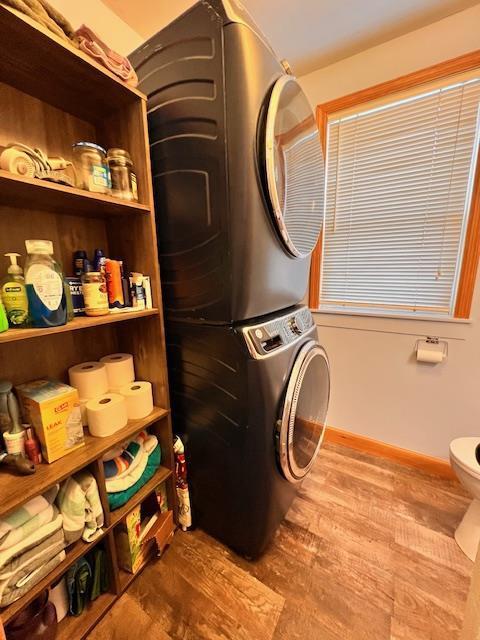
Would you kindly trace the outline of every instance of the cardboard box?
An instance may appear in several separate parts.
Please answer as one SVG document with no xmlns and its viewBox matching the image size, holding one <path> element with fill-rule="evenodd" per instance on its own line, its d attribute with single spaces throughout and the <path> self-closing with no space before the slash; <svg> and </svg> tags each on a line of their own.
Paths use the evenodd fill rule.
<svg viewBox="0 0 480 640">
<path fill-rule="evenodd" d="M 119 566 L 130 573 L 136 573 L 156 552 L 160 554 L 173 536 L 173 511 L 168 511 L 163 513 L 159 513 L 155 496 L 149 496 L 146 501 L 132 510 L 115 530 L 115 537 Z"/>
<path fill-rule="evenodd" d="M 79 399 L 77 390 L 70 386 L 54 380 L 36 380 L 16 387 L 22 407 L 25 421 L 32 425 L 40 442 L 43 456 L 46 461 L 51 463 L 85 444 L 80 409 Z"/>
</svg>

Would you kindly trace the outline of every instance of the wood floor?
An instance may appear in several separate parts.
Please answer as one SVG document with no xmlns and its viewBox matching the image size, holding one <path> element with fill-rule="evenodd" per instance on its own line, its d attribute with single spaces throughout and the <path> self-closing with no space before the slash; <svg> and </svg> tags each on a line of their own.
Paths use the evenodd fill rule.
<svg viewBox="0 0 480 640">
<path fill-rule="evenodd" d="M 237 556 L 201 531 L 177 534 L 171 547 L 162 560 L 147 567 L 90 636 L 88 640 L 129 640 L 133 637 L 160 640 L 458 640 L 472 565 L 456 546 L 452 535 L 469 501 L 458 485 L 337 445 L 326 445 L 322 451 L 314 471 L 305 482 L 268 552 L 257 562 L 251 563 Z"/>
</svg>

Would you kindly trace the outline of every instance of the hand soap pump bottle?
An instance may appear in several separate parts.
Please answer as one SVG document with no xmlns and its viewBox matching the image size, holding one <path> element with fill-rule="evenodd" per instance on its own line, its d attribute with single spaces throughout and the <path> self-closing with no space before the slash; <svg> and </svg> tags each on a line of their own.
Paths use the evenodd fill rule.
<svg viewBox="0 0 480 640">
<path fill-rule="evenodd" d="M 67 324 L 67 305 L 62 271 L 59 264 L 53 259 L 53 242 L 46 240 L 26 240 L 25 243 L 28 255 L 25 266 L 25 278 L 30 314 L 31 326 L 38 328 L 48 328 Z"/>
<path fill-rule="evenodd" d="M 3 278 L 1 286 L 1 296 L 3 304 L 5 308 L 9 324 L 13 328 L 23 328 L 28 326 L 28 301 L 22 267 L 18 266 L 17 259 L 21 256 L 17 253 L 7 253 L 4 255 L 10 259 L 10 265 L 7 271 L 7 275 Z"/>
</svg>

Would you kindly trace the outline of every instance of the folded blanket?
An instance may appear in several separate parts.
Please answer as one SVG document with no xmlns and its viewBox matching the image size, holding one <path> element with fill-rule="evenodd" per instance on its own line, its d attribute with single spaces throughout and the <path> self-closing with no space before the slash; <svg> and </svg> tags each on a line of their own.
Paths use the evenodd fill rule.
<svg viewBox="0 0 480 640">
<path fill-rule="evenodd" d="M 149 435 L 143 431 L 132 441 L 116 456 L 111 459 L 104 462 L 104 471 L 107 482 L 110 478 L 117 477 L 121 477 L 133 469 L 140 459 L 142 446 Z"/>
<path fill-rule="evenodd" d="M 2 0 L 1 3 L 11 7 L 32 18 L 47 28 L 53 33 L 65 40 L 73 39 L 74 35 L 72 27 L 63 16 L 44 0 Z"/>
<path fill-rule="evenodd" d="M 67 479 L 62 485 L 57 499 L 57 503 L 63 518 L 63 525 L 66 539 L 68 544 L 76 541 L 82 537 L 85 542 L 90 542 L 99 536 L 102 532 L 101 528 L 104 523 L 104 516 L 96 481 L 92 474 L 84 470 Z"/>
<path fill-rule="evenodd" d="M 19 508 L 0 520 L 0 551 L 16 544 L 29 535 L 37 528 L 44 524 L 53 520 L 53 515 L 52 505 L 58 493 L 59 485 L 55 485 L 43 494 L 35 497 L 27 502 Z"/>
<path fill-rule="evenodd" d="M 57 531 L 62 528 L 63 519 L 62 517 L 55 508 L 56 517 L 49 523 L 43 525 L 27 537 L 17 544 L 7 549 L 0 552 L 0 572 L 5 567 L 13 560 L 27 551 L 37 546 Z"/>
<path fill-rule="evenodd" d="M 132 86 L 137 86 L 138 80 L 136 73 L 128 59 L 110 49 L 98 36 L 98 35 L 85 25 L 82 25 L 75 33 L 79 43 L 79 48 L 95 59 L 128 84 Z"/>
<path fill-rule="evenodd" d="M 21 580 L 7 593 L 3 594 L 0 600 L 0 606 L 5 607 L 17 600 L 27 593 L 39 582 L 62 562 L 66 557 L 65 551 L 62 550 L 47 562 L 43 564 Z"/>
<path fill-rule="evenodd" d="M 161 455 L 160 445 L 157 445 L 148 457 L 146 468 L 141 476 L 134 485 L 123 491 L 108 494 L 108 498 L 110 509 L 114 510 L 122 506 L 151 479 L 160 465 Z"/>
<path fill-rule="evenodd" d="M 141 438 L 136 440 L 137 450 L 133 461 L 127 472 L 106 480 L 106 487 L 107 493 L 112 493 L 126 490 L 137 482 L 144 472 L 148 462 L 148 458 L 153 449 L 158 445 L 158 439 L 154 436 L 148 436 L 142 440 Z"/>
<path fill-rule="evenodd" d="M 36 547 L 31 549 L 17 558 L 2 571 L 0 582 L 0 605 L 2 605 L 4 600 L 9 598 L 11 593 L 14 593 L 21 586 L 31 580 L 35 572 L 41 568 L 64 549 L 65 543 L 63 531 L 59 530 L 52 536 Z"/>
<path fill-rule="evenodd" d="M 43 555 L 43 560 L 49 559 L 65 547 L 65 540 L 63 530 L 60 528 L 42 542 L 13 559 L 7 564 L 3 568 L 0 573 L 0 584 L 5 581 L 9 580 L 12 576 L 16 576 L 27 567 L 27 573 L 33 570 L 32 563 L 36 562 L 36 559 Z M 61 547 L 52 552 L 57 546 Z"/>
<path fill-rule="evenodd" d="M 90 565 L 85 558 L 82 558 L 69 568 L 66 576 L 67 588 L 69 599 L 69 611 L 72 616 L 78 616 L 83 612 L 91 591 L 92 577 L 92 571 Z"/>
</svg>

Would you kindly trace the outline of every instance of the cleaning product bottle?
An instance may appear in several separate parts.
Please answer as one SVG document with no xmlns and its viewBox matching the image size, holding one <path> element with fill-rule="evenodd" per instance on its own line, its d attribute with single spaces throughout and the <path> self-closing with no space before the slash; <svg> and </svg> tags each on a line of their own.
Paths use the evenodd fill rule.
<svg viewBox="0 0 480 640">
<path fill-rule="evenodd" d="M 66 324 L 67 318 L 67 306 L 63 275 L 60 267 L 53 257 L 53 242 L 46 240 L 26 240 L 25 243 L 28 255 L 25 267 L 25 279 L 30 312 L 31 323 L 33 327 L 46 328 L 58 326 Z"/>
<path fill-rule="evenodd" d="M 7 275 L 3 278 L 1 286 L 1 296 L 7 315 L 10 326 L 14 328 L 23 328 L 28 326 L 28 300 L 23 272 L 22 268 L 18 265 L 17 260 L 20 256 L 18 253 L 6 253 L 5 256 L 10 258 L 10 264 L 7 271 Z"/>
</svg>

